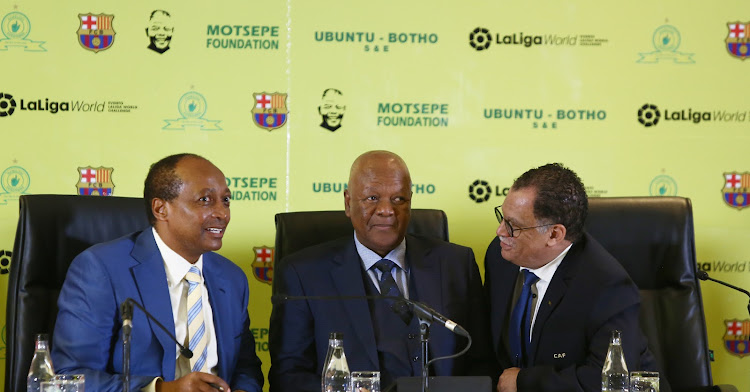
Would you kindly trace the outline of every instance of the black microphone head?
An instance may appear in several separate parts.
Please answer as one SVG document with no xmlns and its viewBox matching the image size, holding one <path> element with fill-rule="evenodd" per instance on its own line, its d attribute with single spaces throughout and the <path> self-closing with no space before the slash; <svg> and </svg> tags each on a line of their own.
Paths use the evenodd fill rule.
<svg viewBox="0 0 750 392">
<path fill-rule="evenodd" d="M 189 359 L 190 359 L 193 357 L 193 353 L 190 349 L 186 347 L 182 347 L 180 351 L 181 355 L 186 358 Z"/>
<path fill-rule="evenodd" d="M 708 273 L 702 270 L 699 270 L 696 272 L 696 276 L 701 280 L 706 280 L 709 278 Z"/>
<path fill-rule="evenodd" d="M 120 308 L 120 314 L 122 319 L 125 320 L 132 320 L 132 304 L 130 299 L 129 298 L 127 299 L 121 303 Z"/>
</svg>

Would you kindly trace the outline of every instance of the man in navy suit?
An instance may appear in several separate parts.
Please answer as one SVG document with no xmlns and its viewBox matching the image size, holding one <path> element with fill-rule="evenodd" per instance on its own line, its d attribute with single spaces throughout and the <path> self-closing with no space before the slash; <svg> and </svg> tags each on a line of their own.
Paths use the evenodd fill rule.
<svg viewBox="0 0 750 392">
<path fill-rule="evenodd" d="M 515 181 L 502 205 L 496 208 L 499 225 L 497 235 L 487 250 L 485 262 L 485 289 L 490 306 L 492 341 L 502 372 L 497 387 L 498 392 L 532 391 L 601 391 L 601 374 L 612 331 L 619 330 L 622 334 L 622 345 L 628 370 L 654 370 L 655 364 L 639 326 L 639 291 L 619 262 L 583 229 L 588 209 L 587 197 L 583 184 L 575 173 L 559 164 L 548 164 L 525 173 Z"/>
<path fill-rule="evenodd" d="M 261 392 L 263 383 L 260 362 L 254 351 L 254 339 L 249 329 L 247 280 L 243 271 L 229 260 L 213 252 L 222 246 L 222 239 L 230 219 L 230 193 L 223 173 L 208 160 L 193 154 L 180 154 L 167 157 L 152 165 L 145 182 L 144 199 L 151 227 L 110 242 L 96 245 L 81 253 L 71 264 L 58 301 L 59 310 L 54 335 L 52 357 L 58 373 L 81 373 L 85 375 L 87 391 L 122 391 L 122 342 L 119 306 L 127 297 L 140 303 L 186 346 L 197 344 L 192 360 L 182 357 L 176 343 L 140 311 L 135 308 L 132 321 L 130 389 L 162 392 L 212 390 Z M 190 312 L 190 320 L 200 322 L 189 332 L 187 307 L 195 287 L 198 297 L 192 297 L 198 319 Z M 191 284 L 190 272 L 196 278 Z"/>
<path fill-rule="evenodd" d="M 336 296 L 401 295 L 427 304 L 467 329 L 473 338 L 474 344 L 467 355 L 455 359 L 435 362 L 431 368 L 431 374 L 440 376 L 489 374 L 492 370 L 492 353 L 485 343 L 489 338 L 487 316 L 482 294 L 480 275 L 471 249 L 439 240 L 406 235 L 411 209 L 411 180 L 407 166 L 398 155 L 385 151 L 370 151 L 359 156 L 352 165 L 347 189 L 344 193 L 345 211 L 355 229 L 353 235 L 305 249 L 281 260 L 275 267 L 274 292 L 279 296 Z M 272 392 L 319 391 L 330 332 L 341 332 L 350 371 L 376 370 L 381 372 L 381 385 L 384 391 L 399 377 L 421 375 L 419 321 L 410 314 L 394 312 L 388 300 L 309 300 L 280 301 L 274 305 L 271 317 L 269 342 L 272 366 L 268 377 Z M 430 353 L 432 358 L 458 353 L 468 342 L 433 322 L 430 339 Z"/>
</svg>

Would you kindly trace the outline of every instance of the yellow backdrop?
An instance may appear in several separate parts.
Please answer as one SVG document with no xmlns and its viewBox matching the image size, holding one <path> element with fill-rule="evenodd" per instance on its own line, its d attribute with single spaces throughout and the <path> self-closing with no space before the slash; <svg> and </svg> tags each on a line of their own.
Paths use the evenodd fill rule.
<svg viewBox="0 0 750 392">
<path fill-rule="evenodd" d="M 250 314 L 264 371 L 269 371 L 267 336 L 275 212 L 343 208 L 343 190 L 351 161 L 364 150 L 388 149 L 398 153 L 409 163 L 414 182 L 413 208 L 441 208 L 448 213 L 452 241 L 473 247 L 480 264 L 497 224 L 492 211 L 516 176 L 533 166 L 559 160 L 580 173 L 591 196 L 680 195 L 693 200 L 699 266 L 717 278 L 750 287 L 750 211 L 729 204 L 746 205 L 750 176 L 747 92 L 749 3 L 739 0 L 690 4 L 678 1 L 637 1 L 620 3 L 580 0 L 535 3 L 470 0 L 443 4 L 430 1 L 344 2 L 335 0 L 270 2 L 227 1 L 214 4 L 168 0 L 131 2 L 76 0 L 63 2 L 7 1 L 0 6 L 0 130 L 3 152 L 0 161 L 0 290 L 5 293 L 21 194 L 108 194 L 140 197 L 147 166 L 165 155 L 187 151 L 204 155 L 224 170 L 234 194 L 232 223 L 221 252 L 246 270 L 251 288 Z M 710 346 L 715 352 L 714 381 L 750 389 L 746 374 L 747 327 L 726 346 L 727 321 L 749 322 L 745 297 L 710 283 L 703 287 Z"/>
</svg>

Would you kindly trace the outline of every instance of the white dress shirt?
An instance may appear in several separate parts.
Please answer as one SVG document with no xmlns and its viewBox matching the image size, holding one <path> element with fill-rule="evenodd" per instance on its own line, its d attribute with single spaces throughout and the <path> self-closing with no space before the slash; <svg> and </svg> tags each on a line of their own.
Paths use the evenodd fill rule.
<svg viewBox="0 0 750 392">
<path fill-rule="evenodd" d="M 572 246 L 572 243 L 556 257 L 548 263 L 541 267 L 536 269 L 532 269 L 521 267 L 521 270 L 528 270 L 535 274 L 539 278 L 535 284 L 535 292 L 532 286 L 532 291 L 536 296 L 533 302 L 533 309 L 530 331 L 533 331 L 534 325 L 538 311 L 551 281 L 561 262 Z M 529 341 L 531 341 L 531 336 L 534 333 L 529 333 Z"/>
<path fill-rule="evenodd" d="M 384 257 L 379 256 L 379 255 L 365 246 L 359 241 L 355 231 L 354 239 L 357 251 L 362 261 L 364 267 L 376 288 L 380 293 L 380 286 L 379 282 L 382 272 L 376 268 L 372 268 L 376 263 L 382 259 L 387 259 L 393 262 L 399 267 L 392 270 L 392 274 L 396 283 L 404 298 L 409 299 L 408 283 L 409 277 L 409 272 L 405 263 L 406 239 L 405 237 L 401 243 Z"/>
<path fill-rule="evenodd" d="M 193 265 L 167 246 L 159 236 L 156 230 L 152 228 L 155 240 L 163 259 L 166 272 L 175 328 L 175 335 L 178 341 L 188 347 L 187 314 L 187 293 L 189 285 L 184 278 Z M 209 297 L 203 274 L 203 258 L 201 254 L 195 265 L 201 272 L 202 305 L 206 335 L 208 339 L 208 351 L 207 366 L 211 373 L 217 375 L 216 367 L 218 363 L 217 343 Z M 179 346 L 175 345 L 175 357 L 177 361 L 175 380 L 191 372 L 189 360 L 180 356 Z"/>
</svg>

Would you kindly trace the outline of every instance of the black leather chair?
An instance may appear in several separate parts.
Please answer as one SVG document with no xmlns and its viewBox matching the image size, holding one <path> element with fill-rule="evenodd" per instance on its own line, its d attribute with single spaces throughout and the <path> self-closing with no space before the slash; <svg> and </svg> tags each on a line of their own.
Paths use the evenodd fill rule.
<svg viewBox="0 0 750 392">
<path fill-rule="evenodd" d="M 7 328 L 7 346 L 5 391 L 26 391 L 26 379 L 34 349 L 35 334 L 40 333 L 52 334 L 57 313 L 57 299 L 68 268 L 73 258 L 82 251 L 94 244 L 107 241 L 149 226 L 142 198 L 104 197 L 65 195 L 23 195 L 20 199 L 20 212 L 10 270 L 6 312 Z"/>
<path fill-rule="evenodd" d="M 692 209 L 690 199 L 678 197 L 615 197 L 589 199 L 589 214 L 586 224 L 587 229 L 625 268 L 639 288 L 642 301 L 640 322 L 651 348 L 666 378 L 674 391 L 711 390 L 713 385 L 704 312 L 700 286 L 696 274 L 696 260 Z M 721 390 L 737 390 L 731 386 L 722 385 Z"/>
<path fill-rule="evenodd" d="M 276 229 L 275 250 L 275 260 L 281 260 L 285 256 L 307 247 L 352 234 L 354 230 L 350 220 L 342 209 L 341 211 L 316 211 L 280 213 L 275 216 Z M 448 241 L 449 235 L 446 215 L 442 210 L 426 209 L 412 209 L 410 222 L 406 233 L 419 236 L 439 238 Z"/>
</svg>

